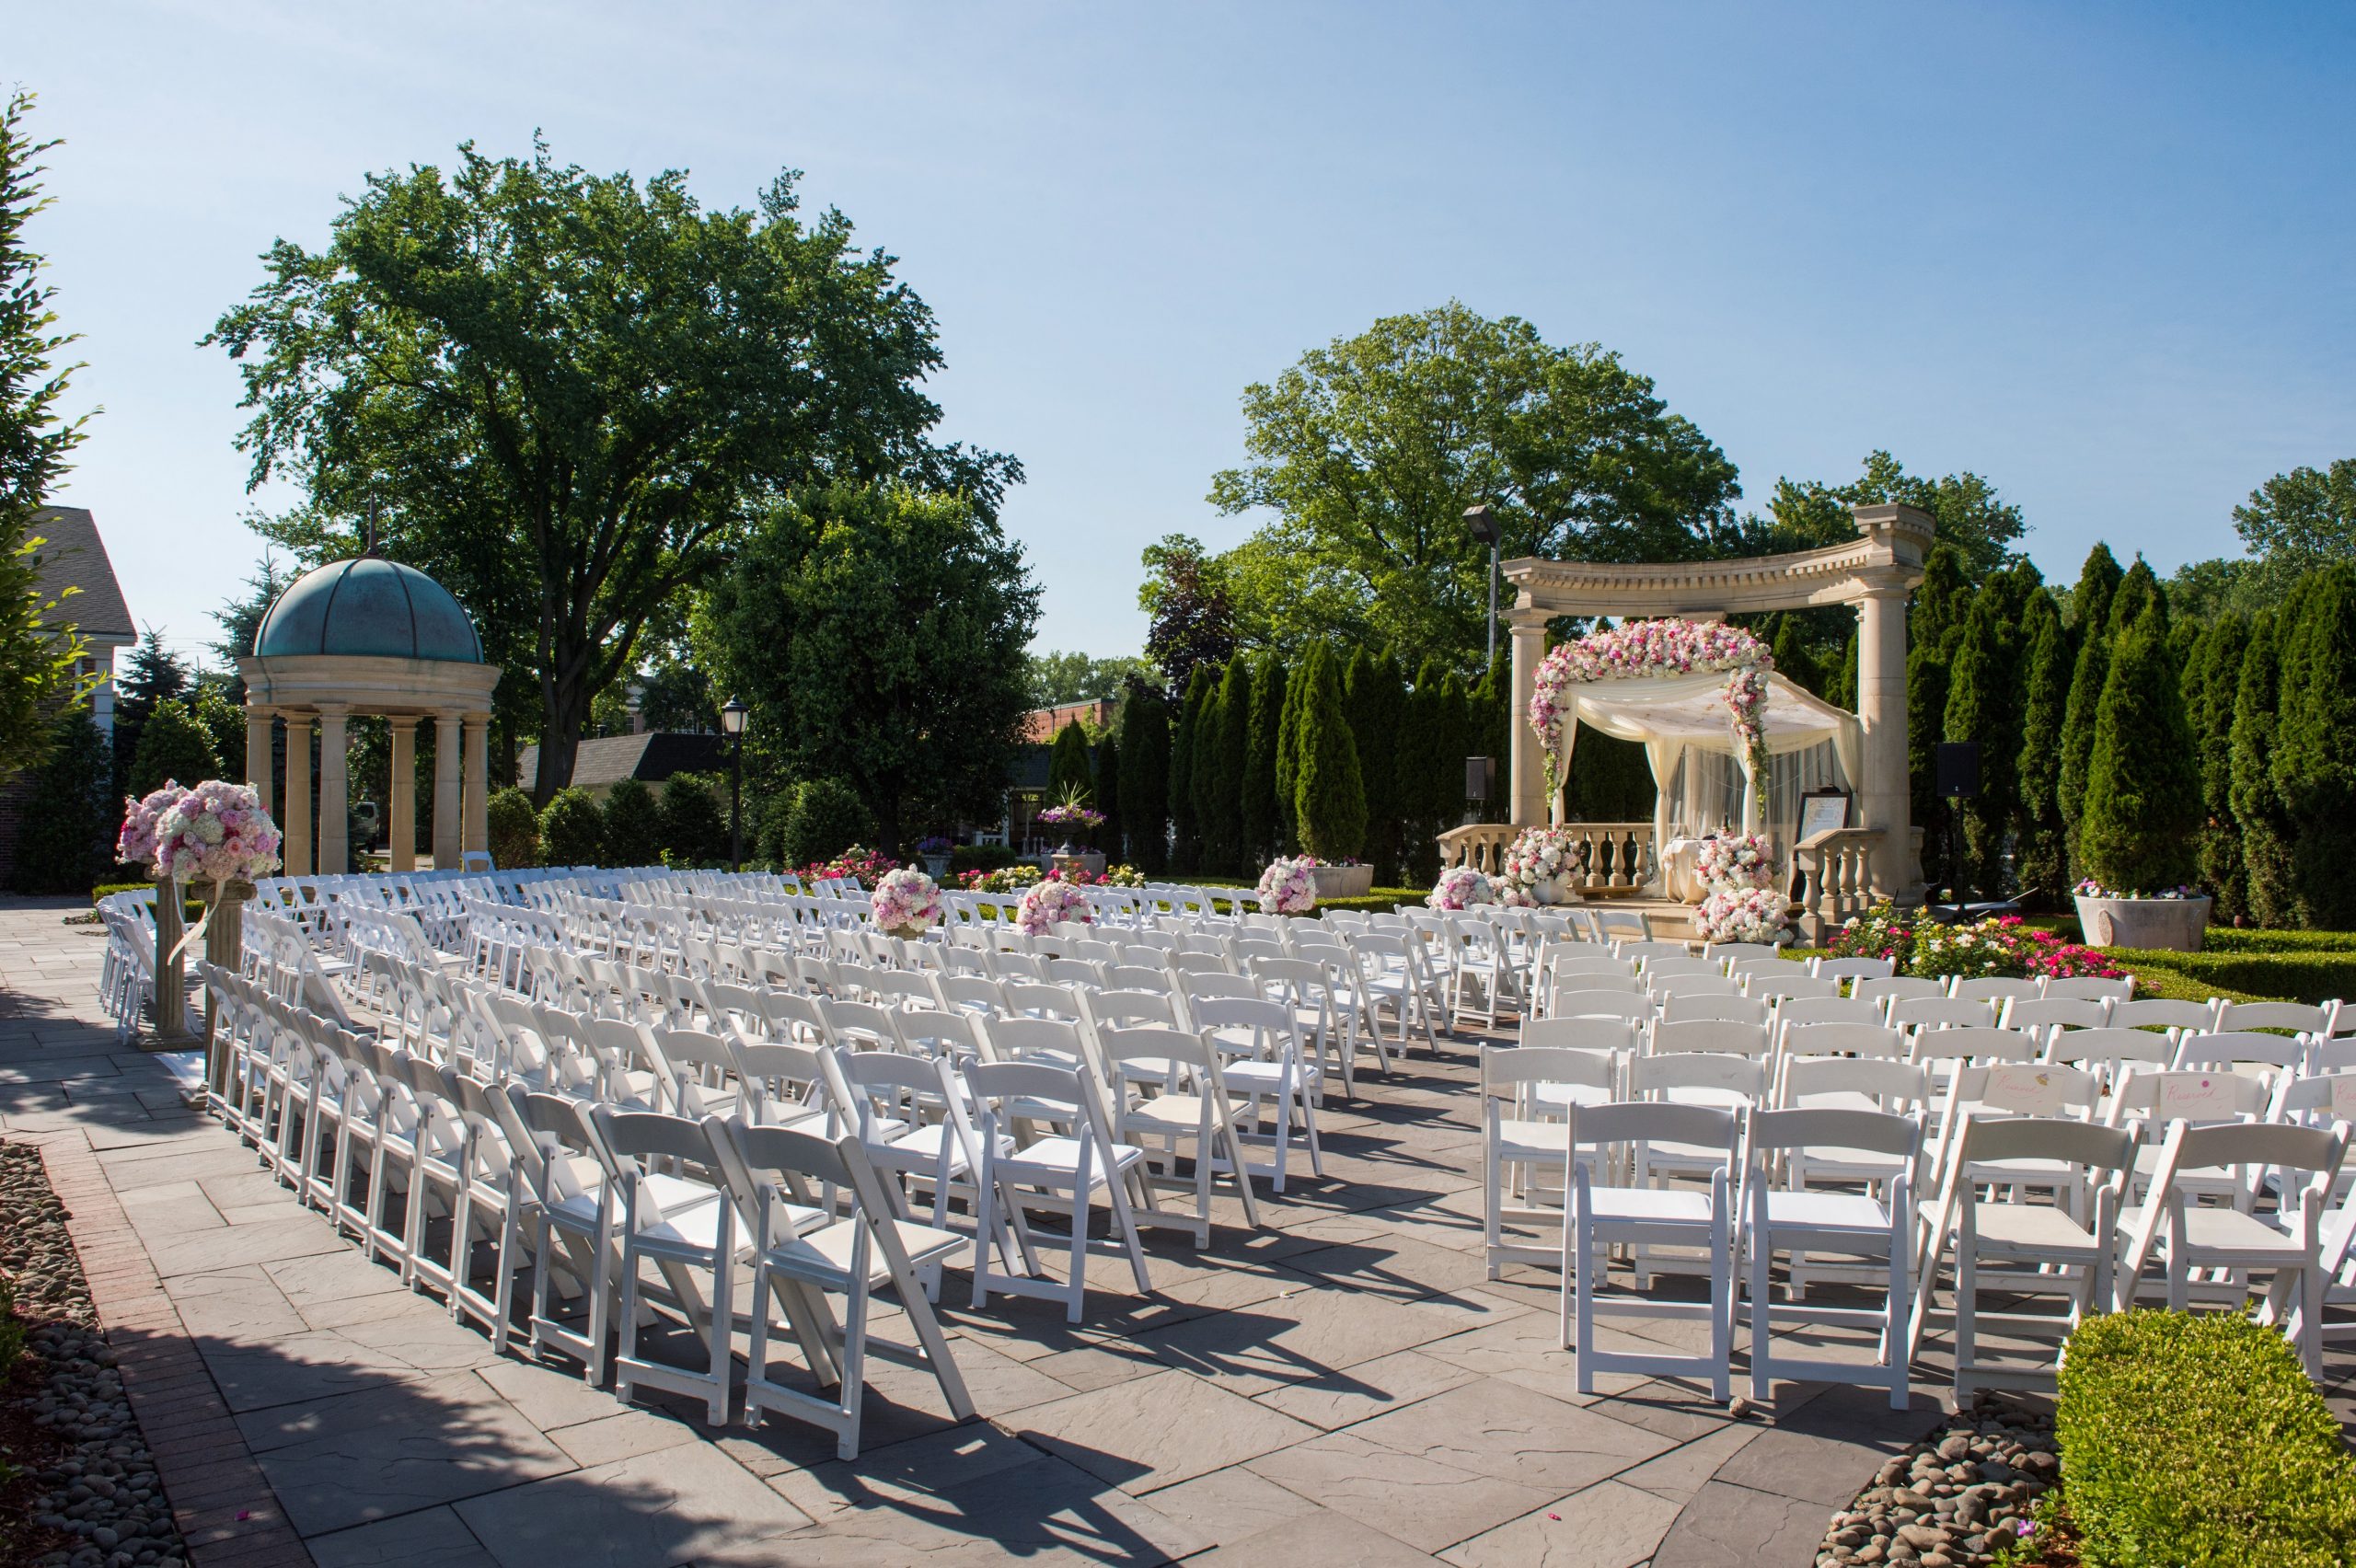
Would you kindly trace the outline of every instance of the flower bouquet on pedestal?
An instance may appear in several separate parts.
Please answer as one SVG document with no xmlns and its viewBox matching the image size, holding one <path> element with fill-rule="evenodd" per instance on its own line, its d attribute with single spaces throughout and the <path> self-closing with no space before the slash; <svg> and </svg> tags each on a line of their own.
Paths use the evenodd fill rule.
<svg viewBox="0 0 2356 1568">
<path fill-rule="evenodd" d="M 1506 851 L 1500 861 L 1500 871 L 1495 881 L 1498 901 L 1511 906 L 1532 906 L 1567 903 L 1572 894 L 1567 882 L 1574 866 L 1575 847 L 1567 831 L 1552 827 L 1532 827 L 1525 829 Z"/>
<path fill-rule="evenodd" d="M 929 874 L 910 869 L 901 869 L 884 873 L 870 899 L 874 924 L 888 935 L 909 940 L 919 939 L 942 918 L 944 907 L 939 887 Z"/>
<path fill-rule="evenodd" d="M 1695 867 L 1705 887 L 1768 888 L 1774 885 L 1776 870 L 1770 840 L 1760 834 L 1730 833 L 1704 840 L 1698 849 Z"/>
<path fill-rule="evenodd" d="M 116 859 L 121 863 L 151 866 L 156 861 L 158 832 L 164 815 L 188 790 L 174 780 L 141 798 L 125 797 L 125 810 L 116 848 Z M 158 870 L 154 873 L 161 880 L 168 880 L 168 873 Z"/>
<path fill-rule="evenodd" d="M 1692 917 L 1693 935 L 1706 942 L 1777 943 L 1788 933 L 1788 905 L 1783 894 L 1773 888 L 1723 883 L 1713 888 Z"/>
<path fill-rule="evenodd" d="M 1316 861 L 1312 856 L 1276 859 L 1265 869 L 1256 887 L 1261 912 L 1282 915 L 1306 915 L 1317 906 Z"/>
<path fill-rule="evenodd" d="M 1092 908 L 1082 887 L 1052 875 L 1030 887 L 1022 895 L 1017 910 L 1017 924 L 1024 933 L 1034 936 L 1047 934 L 1057 922 L 1092 923 Z"/>
<path fill-rule="evenodd" d="M 1444 870 L 1425 902 L 1427 907 L 1441 911 L 1459 911 L 1479 905 L 1496 903 L 1496 895 L 1488 876 L 1475 867 L 1461 865 Z"/>
</svg>

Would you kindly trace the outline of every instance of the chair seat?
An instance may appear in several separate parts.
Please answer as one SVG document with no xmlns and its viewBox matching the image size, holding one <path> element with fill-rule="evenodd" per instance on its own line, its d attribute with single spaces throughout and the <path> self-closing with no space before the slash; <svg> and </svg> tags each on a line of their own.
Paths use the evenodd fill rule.
<svg viewBox="0 0 2356 1568">
<path fill-rule="evenodd" d="M 717 1244 L 723 1205 L 719 1194 L 706 1188 L 703 1199 L 675 1207 L 665 1205 L 662 1219 L 641 1225 L 629 1239 L 636 1250 L 709 1253 Z"/>
<path fill-rule="evenodd" d="M 1068 1185 L 1078 1170 L 1083 1140 L 1061 1136 L 1041 1138 L 1013 1153 L 998 1158 L 997 1169 L 1012 1180 L 1021 1181 L 1042 1177 L 1057 1179 Z M 1143 1158 L 1143 1151 L 1132 1146 L 1115 1145 L 1110 1153 L 1116 1170 L 1126 1170 Z M 1101 1149 L 1090 1156 L 1091 1179 L 1100 1182 L 1105 1177 L 1105 1161 Z"/>
<path fill-rule="evenodd" d="M 768 1268 L 801 1280 L 836 1289 L 848 1289 L 851 1281 L 850 1269 L 860 1227 L 858 1219 L 843 1219 L 771 1248 L 763 1258 Z M 907 1220 L 892 1220 L 899 1243 L 918 1270 L 964 1251 L 972 1243 L 952 1232 Z M 867 1286 L 872 1289 L 889 1281 L 889 1267 L 881 1248 L 870 1246 Z"/>
<path fill-rule="evenodd" d="M 1593 1186 L 1589 1191 L 1591 1217 L 1605 1224 L 1616 1221 L 1649 1224 L 1672 1223 L 1706 1227 L 1712 1218 L 1709 1195 L 1692 1191 L 1644 1187 Z"/>
<path fill-rule="evenodd" d="M 1536 1086 L 1536 1097 L 1541 1104 L 1588 1108 L 1612 1102 L 1617 1098 L 1608 1088 L 1581 1084 L 1559 1084 L 1542 1083 Z"/>
<path fill-rule="evenodd" d="M 1981 1202 L 1973 1205 L 1975 1227 L 1983 1251 L 2017 1252 L 2032 1256 L 2039 1252 L 2064 1251 L 2085 1253 L 2093 1251 L 2097 1245 L 2091 1233 L 2064 1212 L 2050 1205 Z M 1939 1216 L 1939 1204 L 1927 1200 L 1919 1206 L 1925 1219 L 1935 1225 Z"/>
<path fill-rule="evenodd" d="M 1125 1118 L 1127 1124 L 1149 1132 L 1191 1133 L 1196 1131 L 1203 1119 L 1205 1102 L 1202 1097 L 1190 1094 L 1165 1094 L 1130 1107 Z"/>
<path fill-rule="evenodd" d="M 1567 1159 L 1570 1125 L 1565 1122 L 1506 1120 L 1500 1122 L 1496 1147 L 1497 1158 L 1510 1159 L 1546 1159 L 1560 1163 Z"/>
<path fill-rule="evenodd" d="M 2303 1251 L 2301 1241 L 2260 1218 L 2231 1208 L 2186 1205 L 2185 1228 L 2189 1251 L 2196 1255 L 2299 1256 Z M 2147 1211 L 2144 1205 L 2131 1205 L 2121 1210 L 2118 1222 L 2122 1235 L 2132 1236 Z M 2164 1223 L 2158 1232 L 2162 1246 L 2167 1245 L 2171 1228 Z"/>
<path fill-rule="evenodd" d="M 1771 1191 L 1766 1194 L 1770 1228 L 1840 1230 L 1888 1234 L 1890 1223 L 1889 1212 L 1882 1204 L 1861 1194 L 1811 1191 Z"/>
</svg>

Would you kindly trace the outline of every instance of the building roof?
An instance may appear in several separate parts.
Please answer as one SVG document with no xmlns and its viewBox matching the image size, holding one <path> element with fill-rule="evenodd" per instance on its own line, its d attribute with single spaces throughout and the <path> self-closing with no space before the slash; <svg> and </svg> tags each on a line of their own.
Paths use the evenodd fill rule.
<svg viewBox="0 0 2356 1568">
<path fill-rule="evenodd" d="M 469 617 L 446 589 L 416 569 L 372 555 L 318 566 L 296 580 L 269 609 L 257 629 L 254 652 L 258 656 L 327 655 L 389 657 L 470 663 L 483 663 L 481 645 Z"/>
<path fill-rule="evenodd" d="M 87 508 L 44 507 L 38 511 L 28 533 L 43 540 L 37 552 L 40 587 L 45 598 L 57 596 L 69 587 L 79 591 L 59 606 L 58 619 L 74 623 L 85 638 L 100 642 L 134 642 L 137 632 L 92 513 Z"/>
<path fill-rule="evenodd" d="M 578 744 L 572 783 L 585 790 L 600 790 L 628 777 L 650 784 L 662 783 L 679 772 L 713 772 L 727 764 L 726 744 L 720 735 L 673 732 L 651 732 L 585 739 Z M 520 755 L 517 778 L 528 781 L 537 775 L 538 746 L 526 745 Z"/>
<path fill-rule="evenodd" d="M 1109 728 L 1114 721 L 1118 705 L 1114 699 L 1096 699 L 1028 710 L 1019 720 L 1019 738 L 1026 742 L 1050 743 L 1067 724 L 1079 721 L 1098 728 Z"/>
</svg>

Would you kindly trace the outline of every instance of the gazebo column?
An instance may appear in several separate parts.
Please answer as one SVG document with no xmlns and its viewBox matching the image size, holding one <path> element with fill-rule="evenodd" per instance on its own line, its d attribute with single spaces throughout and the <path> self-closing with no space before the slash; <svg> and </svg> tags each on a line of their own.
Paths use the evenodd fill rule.
<svg viewBox="0 0 2356 1568">
<path fill-rule="evenodd" d="M 437 714 L 433 830 L 433 858 L 436 870 L 453 870 L 460 864 L 461 854 L 460 749 L 462 714 L 454 710 Z"/>
<path fill-rule="evenodd" d="M 341 875 L 352 870 L 349 845 L 349 811 L 347 712 L 342 705 L 320 705 L 320 742 L 318 870 L 321 875 Z"/>
<path fill-rule="evenodd" d="M 462 851 L 477 851 L 488 849 L 487 813 L 488 744 L 489 713 L 474 713 L 465 716 L 465 782 Z"/>
<path fill-rule="evenodd" d="M 1545 612 L 1518 609 L 1510 615 L 1512 706 L 1509 714 L 1509 821 L 1516 825 L 1538 824 L 1548 821 L 1550 806 L 1546 794 L 1542 748 L 1528 721 L 1530 703 L 1534 695 L 1536 673 L 1545 655 Z"/>
<path fill-rule="evenodd" d="M 275 816 L 272 758 L 274 732 L 272 709 L 248 703 L 246 716 L 246 782 L 255 789 L 263 810 Z"/>
<path fill-rule="evenodd" d="M 286 723 L 286 796 L 283 820 L 284 870 L 287 875 L 303 876 L 313 874 L 311 814 L 310 744 L 313 715 L 291 710 L 284 713 Z"/>
<path fill-rule="evenodd" d="M 1863 778 L 1858 779 L 1862 826 L 1884 829 L 1884 836 L 1873 853 L 1870 870 L 1871 891 L 1877 897 L 1907 898 L 1919 893 L 1911 844 L 1908 717 L 1906 686 L 1908 589 L 1902 585 L 1875 586 L 1856 602 L 1859 623 L 1858 710 Z"/>
<path fill-rule="evenodd" d="M 414 716 L 394 715 L 389 717 L 389 778 L 388 824 L 389 869 L 395 875 L 415 870 L 414 744 L 418 720 Z"/>
</svg>

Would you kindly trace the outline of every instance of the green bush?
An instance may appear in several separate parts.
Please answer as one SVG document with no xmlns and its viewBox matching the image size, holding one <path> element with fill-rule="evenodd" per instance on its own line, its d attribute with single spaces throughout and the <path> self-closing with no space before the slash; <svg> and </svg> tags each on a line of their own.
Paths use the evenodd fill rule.
<svg viewBox="0 0 2356 1568">
<path fill-rule="evenodd" d="M 2278 998 L 2313 1003 L 2333 998 L 2356 998 L 2356 952 L 2341 951 L 2185 952 L 2116 949 L 2104 951 L 2108 960 L 2139 976 L 2152 965 L 2172 971 L 2207 989 L 2206 995 Z"/>
<path fill-rule="evenodd" d="M 2064 1505 L 2087 1568 L 2342 1568 L 2356 1539 L 2356 1461 L 2343 1448 L 2339 1424 L 2279 1333 L 2237 1317 L 2138 1311 L 2088 1319 L 2072 1334 L 2060 1377 L 2057 1418 Z"/>
<path fill-rule="evenodd" d="M 49 755 L 32 774 L 31 787 L 24 802 L 14 871 L 15 891 L 37 894 L 71 894 L 89 886 L 113 864 L 113 845 L 120 826 L 121 807 L 112 796 L 112 755 L 106 740 L 87 715 L 74 712 L 56 721 Z"/>
<path fill-rule="evenodd" d="M 2236 928 L 2212 925 L 2207 931 L 2204 947 L 2211 951 L 2250 952 L 2331 951 L 2356 954 L 2356 932 L 2285 929 Z"/>
<path fill-rule="evenodd" d="M 2116 640 L 2097 716 L 2078 837 L 2079 852 L 2088 875 L 2114 892 L 2158 894 L 2189 882 L 2197 872 L 2197 836 L 2202 824 L 2198 758 L 2165 638 L 2164 615 L 2155 601 Z"/>
<path fill-rule="evenodd" d="M 0 1385 L 5 1385 L 12 1376 L 26 1342 L 25 1327 L 16 1313 L 16 1294 L 14 1285 L 4 1275 L 0 1275 Z M 0 1464 L 0 1479 L 8 1474 L 8 1467 Z"/>
<path fill-rule="evenodd" d="M 604 863 L 604 822 L 597 802 L 586 790 L 577 786 L 569 786 L 556 792 L 540 813 L 538 825 L 545 863 L 553 866 L 596 865 Z"/>
<path fill-rule="evenodd" d="M 877 827 L 871 813 L 849 785 L 837 779 L 820 778 L 804 781 L 791 794 L 790 805 L 778 838 L 779 863 L 789 869 L 830 860 L 855 844 L 872 841 Z"/>
<path fill-rule="evenodd" d="M 609 789 L 602 807 L 604 855 L 610 864 L 627 867 L 653 866 L 661 863 L 663 847 L 662 813 L 653 791 L 641 779 L 627 778 L 616 781 Z"/>
<path fill-rule="evenodd" d="M 492 793 L 486 803 L 489 847 L 495 864 L 502 870 L 521 869 L 539 865 L 539 832 L 529 792 L 510 785 Z"/>
<path fill-rule="evenodd" d="M 129 792 L 142 797 L 173 779 L 188 787 L 221 777 L 221 764 L 208 735 L 186 705 L 176 698 L 159 702 L 143 725 L 129 775 Z"/>
<path fill-rule="evenodd" d="M 977 846 L 957 845 L 951 849 L 951 870 L 953 875 L 976 870 L 990 871 L 1014 864 L 1022 858 L 1010 847 L 999 846 Z"/>
<path fill-rule="evenodd" d="M 665 782 L 661 797 L 660 825 L 663 851 L 667 863 L 679 866 L 723 864 L 731 847 L 726 815 L 711 778 L 682 772 Z"/>
</svg>

